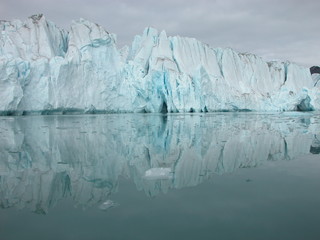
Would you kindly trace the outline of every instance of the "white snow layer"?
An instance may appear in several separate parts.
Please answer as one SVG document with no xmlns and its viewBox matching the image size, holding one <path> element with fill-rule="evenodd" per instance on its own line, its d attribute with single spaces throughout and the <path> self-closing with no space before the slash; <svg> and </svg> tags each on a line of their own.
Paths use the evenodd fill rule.
<svg viewBox="0 0 320 240">
<path fill-rule="evenodd" d="M 100 26 L 83 19 L 73 22 L 69 32 L 60 29 L 53 23 L 45 19 L 43 15 L 33 15 L 24 22 L 17 20 L 0 22 L 0 112 L 19 114 L 31 112 L 48 113 L 52 111 L 58 113 L 73 111 L 94 113 L 95 112 L 175 112 L 237 111 L 242 110 L 267 111 L 320 110 L 319 78 L 311 76 L 309 69 L 289 62 L 266 62 L 256 55 L 238 53 L 231 49 L 212 48 L 194 39 L 181 37 L 168 37 L 164 31 L 160 32 L 152 28 L 146 28 L 141 36 L 136 36 L 131 46 L 117 49 L 115 35 L 109 33 Z"/>
</svg>

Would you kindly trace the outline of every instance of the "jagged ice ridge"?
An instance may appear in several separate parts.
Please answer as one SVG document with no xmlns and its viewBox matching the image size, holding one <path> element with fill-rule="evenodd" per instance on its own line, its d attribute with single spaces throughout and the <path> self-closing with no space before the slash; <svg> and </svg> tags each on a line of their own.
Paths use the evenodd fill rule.
<svg viewBox="0 0 320 240">
<path fill-rule="evenodd" d="M 242 110 L 265 111 L 320 110 L 319 77 L 311 75 L 309 69 L 290 62 L 267 62 L 255 55 L 239 53 L 229 48 L 212 48 L 194 39 L 176 36 L 168 37 L 164 31 L 160 32 L 152 28 L 146 28 L 141 36 L 136 36 L 130 47 L 117 48 L 115 35 L 109 33 L 100 26 L 83 19 L 72 22 L 69 32 L 61 29 L 41 15 L 33 15 L 24 22 L 17 20 L 0 22 L 0 114 L 55 113 L 66 113 L 75 112 L 79 113 L 114 112 L 185 112 L 238 111 Z"/>
</svg>

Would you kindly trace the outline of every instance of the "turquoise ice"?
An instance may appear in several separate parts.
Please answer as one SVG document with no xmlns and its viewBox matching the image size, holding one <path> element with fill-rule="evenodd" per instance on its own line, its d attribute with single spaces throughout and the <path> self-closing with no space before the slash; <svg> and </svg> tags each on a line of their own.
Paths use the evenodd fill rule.
<svg viewBox="0 0 320 240">
<path fill-rule="evenodd" d="M 141 36 L 136 36 L 131 45 L 119 49 L 116 43 L 116 36 L 108 32 L 99 25 L 83 19 L 72 22 L 69 32 L 59 28 L 42 15 L 33 15 L 25 21 L 16 20 L 0 22 L 0 111 L 5 114 L 42 113 L 63 113 L 72 111 L 81 113 L 110 112 L 188 112 L 239 111 L 243 110 L 266 111 L 320 110 L 319 82 L 317 77 L 312 77 L 308 68 L 289 62 L 268 62 L 253 54 L 239 53 L 229 48 L 213 48 L 194 39 L 179 36 L 168 37 L 164 31 L 159 32 L 152 28 L 146 28 Z"/>
</svg>

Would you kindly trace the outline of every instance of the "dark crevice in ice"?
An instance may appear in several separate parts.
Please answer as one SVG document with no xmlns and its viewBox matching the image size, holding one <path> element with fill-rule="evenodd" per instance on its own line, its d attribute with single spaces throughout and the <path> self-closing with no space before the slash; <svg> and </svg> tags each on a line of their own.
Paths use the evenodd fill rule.
<svg viewBox="0 0 320 240">
<path fill-rule="evenodd" d="M 168 113 L 168 108 L 166 103 L 165 100 L 162 104 L 161 111 L 159 112 L 164 113 Z"/>
</svg>

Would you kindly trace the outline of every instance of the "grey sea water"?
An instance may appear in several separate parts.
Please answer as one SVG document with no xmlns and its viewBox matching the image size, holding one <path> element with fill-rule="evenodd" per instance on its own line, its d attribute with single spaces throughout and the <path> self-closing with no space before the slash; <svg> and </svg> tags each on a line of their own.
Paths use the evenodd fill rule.
<svg viewBox="0 0 320 240">
<path fill-rule="evenodd" d="M 35 116 L 0 117 L 0 239 L 6 240 L 19 239 L 279 239 L 320 239 L 320 114 L 316 112 L 310 113 L 286 113 L 229 113 L 195 114 L 138 114 Z"/>
</svg>

